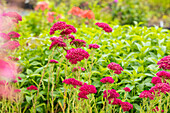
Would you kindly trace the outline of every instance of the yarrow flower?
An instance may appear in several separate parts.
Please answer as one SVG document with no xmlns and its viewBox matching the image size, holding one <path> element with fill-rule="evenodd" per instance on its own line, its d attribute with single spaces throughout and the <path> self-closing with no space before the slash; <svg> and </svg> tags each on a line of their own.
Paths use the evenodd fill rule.
<svg viewBox="0 0 170 113">
<path fill-rule="evenodd" d="M 102 93 L 104 94 L 103 97 L 108 99 L 110 99 L 108 100 L 119 97 L 120 96 L 119 93 L 117 93 L 115 89 L 111 89 L 110 91 L 109 89 L 107 93 L 106 90 Z M 108 93 L 109 97 L 107 95 Z"/>
<path fill-rule="evenodd" d="M 165 70 L 170 70 L 170 55 L 169 55 L 167 56 L 166 56 L 159 61 L 158 60 L 157 66 L 158 64 L 160 69 L 161 68 Z"/>
<path fill-rule="evenodd" d="M 65 43 L 61 41 L 56 40 L 52 42 L 49 48 L 50 51 L 54 46 L 57 47 L 66 47 L 66 43 Z"/>
<path fill-rule="evenodd" d="M 37 7 L 36 5 L 35 10 L 37 10 L 41 9 L 43 12 L 45 9 L 49 9 L 48 4 L 47 2 L 43 1 L 42 2 L 38 2 Z"/>
<path fill-rule="evenodd" d="M 66 60 L 70 60 L 68 61 L 72 63 L 70 64 L 77 64 L 77 62 L 83 60 L 85 58 L 86 60 L 89 56 L 88 52 L 87 52 L 84 50 L 80 48 L 75 49 L 73 48 L 69 50 L 67 50 L 67 55 L 65 57 L 68 59 Z"/>
<path fill-rule="evenodd" d="M 70 44 L 73 45 L 73 44 L 78 48 L 83 46 L 84 48 L 86 46 L 86 42 L 83 40 L 77 39 L 75 39 L 71 41 Z"/>
<path fill-rule="evenodd" d="M 121 103 L 121 107 L 125 113 L 125 111 L 126 111 L 130 111 L 128 110 L 133 109 L 133 105 L 128 102 L 123 102 Z"/>
<path fill-rule="evenodd" d="M 18 41 L 9 41 L 5 43 L 1 46 L 4 50 L 5 49 L 13 50 L 19 47 L 20 45 Z"/>
<path fill-rule="evenodd" d="M 14 92 L 17 93 L 22 91 L 19 89 L 15 89 Z"/>
<path fill-rule="evenodd" d="M 94 13 L 90 10 L 84 10 L 81 16 L 82 18 L 95 19 L 95 17 Z"/>
<path fill-rule="evenodd" d="M 123 71 L 123 69 L 120 65 L 113 62 L 111 62 L 107 67 L 112 70 L 113 70 L 115 74 L 121 74 L 121 71 Z"/>
<path fill-rule="evenodd" d="M 55 41 L 61 41 L 62 43 L 63 39 L 61 36 L 57 37 L 53 36 L 55 37 L 51 37 L 50 39 L 52 42 Z"/>
<path fill-rule="evenodd" d="M 1 36 L 4 42 L 5 40 L 5 42 L 10 40 L 11 38 L 5 33 L 0 33 L 0 38 Z"/>
<path fill-rule="evenodd" d="M 97 25 L 99 27 L 103 28 L 104 31 L 110 33 L 108 32 L 112 32 L 112 29 L 108 24 L 104 23 L 103 23 L 98 22 L 94 24 Z"/>
<path fill-rule="evenodd" d="M 69 85 L 73 85 L 75 89 L 76 87 L 77 86 L 82 86 L 83 85 L 82 82 L 79 81 L 73 78 L 67 78 L 69 79 L 65 79 L 62 83 L 68 84 Z"/>
<path fill-rule="evenodd" d="M 29 91 L 34 90 L 38 90 L 36 86 L 30 85 L 32 86 L 27 87 L 27 90 L 31 90 Z"/>
<path fill-rule="evenodd" d="M 124 87 L 126 88 L 122 88 L 127 92 L 130 92 L 132 90 L 128 87 Z"/>
<path fill-rule="evenodd" d="M 109 104 L 116 105 L 121 105 L 122 101 L 120 99 L 114 98 L 109 100 Z M 112 102 L 112 100 L 113 100 L 113 101 Z"/>
<path fill-rule="evenodd" d="M 155 86 L 150 89 L 150 92 L 151 90 L 154 94 L 156 90 L 157 91 L 158 91 L 159 94 L 161 92 L 165 94 L 170 92 L 170 85 L 166 83 L 157 83 Z"/>
<path fill-rule="evenodd" d="M 111 77 L 104 77 L 106 78 L 102 78 L 100 81 L 100 82 L 104 83 L 108 83 L 106 82 L 110 83 L 114 83 L 114 79 Z"/>
<path fill-rule="evenodd" d="M 90 94 L 86 91 L 82 91 L 78 93 L 79 99 L 78 97 L 79 101 L 81 99 L 79 98 L 88 99 L 87 95 Z"/>
<path fill-rule="evenodd" d="M 151 91 L 145 90 L 138 96 L 141 98 L 148 98 L 152 100 L 153 100 L 155 96 L 154 95 L 149 92 Z"/>
<path fill-rule="evenodd" d="M 75 27 L 71 25 L 66 25 L 66 29 L 65 29 L 59 34 L 64 35 L 68 35 L 72 33 L 76 33 L 77 31 Z"/>
<path fill-rule="evenodd" d="M 155 84 L 160 83 L 162 83 L 161 78 L 159 77 L 153 77 L 151 83 Z"/>
<path fill-rule="evenodd" d="M 68 11 L 68 14 L 73 14 L 71 15 L 79 16 L 80 18 L 81 14 L 82 16 L 83 10 L 78 7 L 72 7 L 72 9 Z"/>
<path fill-rule="evenodd" d="M 50 29 L 50 35 L 54 34 L 56 30 L 62 30 L 66 29 L 66 24 L 67 26 L 66 22 L 58 21 L 60 22 L 56 22 Z"/>
<path fill-rule="evenodd" d="M 48 22 L 52 23 L 54 20 L 54 15 L 57 13 L 53 12 L 48 12 L 48 17 L 47 18 Z"/>
<path fill-rule="evenodd" d="M 22 21 L 22 16 L 15 12 L 10 12 L 6 13 L 3 13 L 3 16 L 7 16 L 13 19 L 12 20 L 12 21 L 18 23 L 18 21 Z"/>
<path fill-rule="evenodd" d="M 157 76 L 165 79 L 170 79 L 170 73 L 165 71 L 160 71 L 156 73 Z"/>
<path fill-rule="evenodd" d="M 53 59 L 52 60 L 51 58 L 50 63 L 57 63 L 59 62 Z"/>
<path fill-rule="evenodd" d="M 97 93 L 96 87 L 92 85 L 83 84 L 85 85 L 81 86 L 79 90 L 82 91 L 86 91 L 90 94 L 93 93 Z"/>
<path fill-rule="evenodd" d="M 95 44 L 90 44 L 89 47 L 89 49 L 93 48 L 96 49 L 100 47 L 99 45 Z"/>
<path fill-rule="evenodd" d="M 19 38 L 21 35 L 19 33 L 12 31 L 8 33 L 8 36 L 11 38 Z"/>
</svg>

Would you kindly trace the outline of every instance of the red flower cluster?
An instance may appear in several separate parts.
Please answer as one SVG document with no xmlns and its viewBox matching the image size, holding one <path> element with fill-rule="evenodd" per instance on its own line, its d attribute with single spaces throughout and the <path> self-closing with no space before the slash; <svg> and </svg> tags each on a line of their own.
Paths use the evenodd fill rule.
<svg viewBox="0 0 170 113">
<path fill-rule="evenodd" d="M 103 78 L 99 81 L 103 83 L 109 82 L 107 83 L 114 83 L 114 79 L 111 77 L 107 77 Z"/>
<path fill-rule="evenodd" d="M 78 7 L 73 7 L 69 12 L 68 10 L 68 14 L 70 14 L 80 17 L 84 18 L 93 19 L 95 18 L 94 13 L 90 10 L 83 10 Z"/>
<path fill-rule="evenodd" d="M 55 40 L 57 41 L 53 41 L 50 46 L 49 49 L 50 51 L 54 46 L 59 47 L 66 47 L 66 43 L 65 43 L 61 41 Z"/>
<path fill-rule="evenodd" d="M 97 25 L 99 27 L 103 28 L 104 31 L 110 33 L 108 32 L 112 32 L 112 28 L 107 24 L 105 23 L 101 23 L 98 22 L 94 24 Z"/>
<path fill-rule="evenodd" d="M 107 67 L 112 70 L 113 70 L 115 74 L 121 74 L 121 71 L 123 71 L 123 69 L 120 65 L 113 62 L 111 62 Z"/>
<path fill-rule="evenodd" d="M 35 10 L 37 10 L 41 9 L 43 12 L 45 9 L 49 9 L 48 4 L 47 2 L 43 1 L 42 2 L 38 2 L 37 7 L 36 5 Z"/>
<path fill-rule="evenodd" d="M 149 92 L 151 91 L 145 90 L 138 96 L 141 98 L 148 98 L 152 100 L 153 100 L 155 96 L 154 95 Z"/>
<path fill-rule="evenodd" d="M 4 50 L 5 49 L 13 50 L 20 46 L 19 42 L 17 41 L 9 41 L 5 43 L 1 46 Z"/>
<path fill-rule="evenodd" d="M 124 87 L 126 88 L 122 88 L 127 92 L 130 92 L 132 90 L 128 87 Z"/>
<path fill-rule="evenodd" d="M 108 100 L 119 97 L 120 96 L 119 93 L 117 93 L 115 89 L 111 89 L 110 91 L 109 89 L 107 93 L 106 90 L 102 93 L 104 94 L 103 97 L 108 99 Z M 107 95 L 108 93 L 109 97 Z"/>
<path fill-rule="evenodd" d="M 62 43 L 63 39 L 60 35 L 59 37 L 52 37 L 49 39 L 53 42 L 54 41 L 61 41 Z"/>
<path fill-rule="evenodd" d="M 152 111 L 152 112 L 156 112 L 160 110 L 159 109 L 157 105 L 154 110 L 153 108 Z M 160 111 L 163 113 L 164 111 L 165 110 Z"/>
<path fill-rule="evenodd" d="M 60 22 L 56 22 L 50 29 L 50 35 L 54 34 L 56 30 L 64 30 L 59 34 L 64 35 L 68 35 L 72 33 L 76 33 L 77 31 L 74 26 L 70 25 L 69 25 L 64 22 L 58 21 Z"/>
<path fill-rule="evenodd" d="M 76 68 L 75 66 L 72 71 L 73 72 L 79 71 L 77 70 L 80 69 L 80 67 Z M 85 68 L 81 67 L 82 72 L 83 71 L 85 71 Z"/>
<path fill-rule="evenodd" d="M 50 63 L 57 63 L 59 62 L 53 59 L 52 60 L 51 58 Z"/>
<path fill-rule="evenodd" d="M 7 13 L 3 13 L 2 16 L 7 16 L 13 19 L 11 20 L 16 23 L 19 23 L 17 22 L 22 21 L 22 16 L 15 12 L 9 12 Z"/>
<path fill-rule="evenodd" d="M 160 83 L 162 83 L 161 78 L 159 77 L 153 77 L 151 83 L 155 84 Z"/>
<path fill-rule="evenodd" d="M 96 49 L 100 47 L 99 45 L 95 44 L 90 44 L 89 47 L 89 49 L 93 48 Z"/>
<path fill-rule="evenodd" d="M 21 35 L 19 33 L 12 31 L 8 33 L 8 36 L 11 38 L 19 38 Z"/>
<path fill-rule="evenodd" d="M 165 71 L 160 71 L 156 73 L 157 76 L 165 79 L 170 79 L 170 73 Z"/>
<path fill-rule="evenodd" d="M 121 103 L 121 107 L 125 113 L 125 111 L 126 111 L 130 111 L 128 110 L 133 109 L 133 105 L 128 102 L 123 102 Z"/>
<path fill-rule="evenodd" d="M 0 33 L 0 38 L 1 36 L 3 40 L 1 40 L 5 42 L 10 40 L 11 38 L 5 33 Z"/>
<path fill-rule="evenodd" d="M 73 44 L 78 48 L 84 46 L 82 47 L 86 47 L 86 42 L 83 40 L 77 39 L 75 39 L 71 41 L 70 44 L 73 45 Z"/>
<path fill-rule="evenodd" d="M 68 84 L 69 85 L 73 85 L 75 89 L 76 87 L 77 86 L 82 86 L 83 85 L 82 82 L 79 81 L 73 78 L 67 78 L 69 79 L 65 79 L 62 83 Z"/>
<path fill-rule="evenodd" d="M 38 90 L 36 86 L 31 85 L 30 87 L 27 87 L 27 90 L 31 90 L 29 91 L 34 90 Z"/>
<path fill-rule="evenodd" d="M 52 23 L 54 20 L 54 15 L 57 13 L 53 12 L 48 12 L 48 17 L 47 18 L 48 22 Z"/>
<path fill-rule="evenodd" d="M 15 61 L 19 61 L 19 58 L 15 57 L 8 56 L 10 57 L 7 57 L 11 60 Z"/>
<path fill-rule="evenodd" d="M 69 50 L 67 50 L 67 55 L 65 56 L 69 61 L 70 62 L 72 63 L 70 64 L 77 64 L 77 61 L 80 61 L 84 59 L 85 57 L 87 59 L 89 56 L 88 52 L 87 52 L 84 50 L 80 48 L 75 49 L 73 48 Z"/>
<path fill-rule="evenodd" d="M 122 101 L 120 99 L 114 98 L 109 100 L 109 104 L 116 105 L 121 105 Z M 113 100 L 113 101 L 112 102 L 112 100 Z"/>
<path fill-rule="evenodd" d="M 157 83 L 155 86 L 150 89 L 150 93 L 151 92 L 155 93 L 155 91 L 158 91 L 159 94 L 161 92 L 165 94 L 170 92 L 170 85 L 166 83 Z"/>
<path fill-rule="evenodd" d="M 157 66 L 158 64 L 160 69 L 161 68 L 165 70 L 170 70 L 170 55 L 169 55 L 167 56 L 166 56 L 159 61 L 158 60 Z"/>
<path fill-rule="evenodd" d="M 86 83 L 82 86 L 81 86 L 79 90 L 81 91 L 78 93 L 79 98 L 78 98 L 80 101 L 80 98 L 88 99 L 87 95 L 89 94 L 96 93 L 97 93 L 96 87 L 92 85 L 87 85 Z"/>
</svg>

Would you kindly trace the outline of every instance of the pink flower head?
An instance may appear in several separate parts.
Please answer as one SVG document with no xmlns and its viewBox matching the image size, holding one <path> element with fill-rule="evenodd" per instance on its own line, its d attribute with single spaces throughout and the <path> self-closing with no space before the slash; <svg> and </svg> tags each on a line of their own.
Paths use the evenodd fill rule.
<svg viewBox="0 0 170 113">
<path fill-rule="evenodd" d="M 19 89 L 15 89 L 14 92 L 17 93 L 22 91 Z"/>
<path fill-rule="evenodd" d="M 50 35 L 54 34 L 56 30 L 62 30 L 66 29 L 66 25 L 67 25 L 65 22 L 59 21 L 55 23 L 50 29 Z"/>
<path fill-rule="evenodd" d="M 105 23 L 101 23 L 98 22 L 94 24 L 97 25 L 99 27 L 103 28 L 104 31 L 110 33 L 108 32 L 112 32 L 112 28 L 107 24 Z"/>
<path fill-rule="evenodd" d="M 54 41 L 59 41 L 63 42 L 63 38 L 60 36 L 58 37 L 52 37 L 49 39 L 53 42 Z"/>
<path fill-rule="evenodd" d="M 38 90 L 36 86 L 30 85 L 32 86 L 27 87 L 27 90 L 31 90 L 29 91 L 34 90 Z"/>
<path fill-rule="evenodd" d="M 79 16 L 80 18 L 81 14 L 82 16 L 83 10 L 78 7 L 72 7 L 72 9 L 68 11 L 68 14 L 73 14 L 71 15 Z"/>
<path fill-rule="evenodd" d="M 96 49 L 100 47 L 99 45 L 95 44 L 90 44 L 89 47 L 89 49 L 93 48 Z"/>
<path fill-rule="evenodd" d="M 72 35 L 70 34 L 69 33 L 68 38 L 74 40 L 76 38 Z"/>
<path fill-rule="evenodd" d="M 53 41 L 50 46 L 49 49 L 50 51 L 54 46 L 57 47 L 66 47 L 66 43 L 65 43 L 61 41 L 55 40 L 57 41 Z"/>
<path fill-rule="evenodd" d="M 22 80 L 22 78 L 20 77 L 17 78 L 20 80 Z"/>
<path fill-rule="evenodd" d="M 10 57 L 7 57 L 11 60 L 15 61 L 19 61 L 19 58 L 15 57 L 8 56 Z"/>
<path fill-rule="evenodd" d="M 12 31 L 8 33 L 8 36 L 11 38 L 19 38 L 21 35 L 19 33 Z"/>
<path fill-rule="evenodd" d="M 11 81 L 14 83 L 15 83 L 19 82 L 16 80 Z"/>
<path fill-rule="evenodd" d="M 152 100 L 153 100 L 155 96 L 154 95 L 149 92 L 151 91 L 145 90 L 138 96 L 141 98 L 148 98 Z"/>
<path fill-rule="evenodd" d="M 90 94 L 93 93 L 97 93 L 96 87 L 92 85 L 83 84 L 85 85 L 81 86 L 79 90 L 82 91 L 86 91 Z"/>
<path fill-rule="evenodd" d="M 59 62 L 53 59 L 52 60 L 51 58 L 50 63 L 57 63 Z"/>
<path fill-rule="evenodd" d="M 161 78 L 159 77 L 153 77 L 151 83 L 155 84 L 160 83 L 162 83 Z"/>
<path fill-rule="evenodd" d="M 108 83 L 106 82 L 110 83 L 114 83 L 114 79 L 111 77 L 104 77 L 106 78 L 102 78 L 100 81 L 100 82 L 104 83 Z"/>
<path fill-rule="evenodd" d="M 114 0 L 114 3 L 117 3 L 118 1 L 119 0 Z"/>
<path fill-rule="evenodd" d="M 20 45 L 18 41 L 9 41 L 5 43 L 1 46 L 4 50 L 5 49 L 13 50 L 19 47 Z"/>
<path fill-rule="evenodd" d="M 120 65 L 113 62 L 111 62 L 107 67 L 112 70 L 113 70 L 115 74 L 121 74 L 121 71 L 123 71 L 123 69 Z"/>
<path fill-rule="evenodd" d="M 165 70 L 170 70 L 170 55 L 169 55 L 167 56 L 166 56 L 159 61 L 158 60 L 157 66 L 158 64 L 160 69 L 161 68 Z"/>
<path fill-rule="evenodd" d="M 116 105 L 121 105 L 122 101 L 120 99 L 114 98 L 110 100 L 109 99 L 109 104 Z M 113 100 L 113 101 L 112 102 L 112 100 Z"/>
<path fill-rule="evenodd" d="M 84 50 L 80 48 L 75 49 L 73 48 L 67 51 L 67 55 L 65 57 L 68 59 L 66 60 L 70 60 L 68 61 L 72 63 L 70 64 L 77 64 L 77 62 L 83 60 L 85 58 L 86 60 L 89 56 L 88 52 L 87 52 Z"/>
<path fill-rule="evenodd" d="M 130 92 L 132 90 L 128 87 L 124 87 L 126 88 L 122 88 L 127 92 Z"/>
<path fill-rule="evenodd" d="M 75 89 L 76 87 L 77 86 L 82 86 L 83 85 L 82 82 L 79 81 L 73 78 L 67 78 L 69 79 L 65 79 L 62 83 L 68 84 L 69 85 L 73 85 Z"/>
<path fill-rule="evenodd" d="M 3 86 L 8 85 L 8 82 L 4 80 L 1 80 L 0 83 L 0 85 L 5 85 Z"/>
<path fill-rule="evenodd" d="M 10 80 L 8 81 L 16 79 L 17 69 L 17 67 L 15 63 L 11 61 L 6 61 L 2 59 L 0 59 L 0 79 Z"/>
<path fill-rule="evenodd" d="M 81 98 L 86 99 L 88 99 L 87 95 L 90 94 L 86 91 L 82 91 L 78 93 L 79 99 Z"/>
<path fill-rule="evenodd" d="M 81 67 L 81 70 L 84 71 L 85 71 L 85 68 Z"/>
<path fill-rule="evenodd" d="M 110 91 L 109 89 L 107 94 L 106 90 L 102 93 L 104 94 L 103 97 L 108 99 L 110 99 L 108 100 L 119 97 L 120 96 L 119 93 L 117 93 L 115 89 L 111 89 Z M 109 97 L 107 95 L 108 93 Z"/>
<path fill-rule="evenodd" d="M 161 77 L 166 79 L 170 79 L 170 73 L 165 71 L 160 71 L 155 74 L 159 77 Z"/>
<path fill-rule="evenodd" d="M 165 93 L 165 94 L 170 92 L 170 85 L 166 83 L 157 83 L 155 86 L 150 89 L 150 92 L 151 90 L 154 94 L 156 90 L 157 91 L 158 91 L 159 94 L 160 92 Z"/>
<path fill-rule="evenodd" d="M 10 40 L 11 38 L 5 33 L 0 33 L 0 39 L 2 36 L 2 40 L 5 41 L 5 42 Z"/>
<path fill-rule="evenodd" d="M 3 16 L 7 16 L 11 18 L 12 18 L 13 22 L 19 23 L 18 22 L 18 21 L 22 21 L 22 16 L 20 15 L 16 12 L 10 12 L 6 13 L 3 13 Z"/>
<path fill-rule="evenodd" d="M 77 39 L 75 39 L 69 43 L 72 45 L 74 44 L 77 48 L 84 46 L 83 47 L 87 46 L 86 45 L 86 42 L 83 40 Z"/>
<path fill-rule="evenodd" d="M 126 111 L 130 111 L 128 110 L 133 109 L 133 105 L 128 102 L 123 102 L 121 103 L 121 107 L 125 113 L 125 111 Z"/>
<path fill-rule="evenodd" d="M 35 10 L 37 10 L 41 9 L 43 12 L 45 9 L 49 9 L 48 4 L 47 2 L 43 1 L 42 2 L 38 2 L 37 7 L 36 5 Z"/>
<path fill-rule="evenodd" d="M 68 35 L 72 33 L 76 33 L 77 31 L 75 27 L 71 25 L 66 25 L 66 29 L 65 29 L 59 34 L 64 35 Z"/>
</svg>

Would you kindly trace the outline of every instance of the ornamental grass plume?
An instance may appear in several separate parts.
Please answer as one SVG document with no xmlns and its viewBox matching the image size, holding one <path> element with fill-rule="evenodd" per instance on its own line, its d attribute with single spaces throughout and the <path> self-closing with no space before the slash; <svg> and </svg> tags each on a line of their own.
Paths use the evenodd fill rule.
<svg viewBox="0 0 170 113">
<path fill-rule="evenodd" d="M 115 74 L 121 74 L 121 71 L 123 71 L 123 69 L 120 65 L 113 62 L 111 62 L 107 67 L 112 70 L 113 70 Z"/>
<path fill-rule="evenodd" d="M 159 83 L 163 83 L 162 82 L 160 77 L 153 77 L 151 81 L 151 83 L 155 84 Z"/>
<path fill-rule="evenodd" d="M 69 79 L 65 79 L 62 83 L 68 84 L 69 85 L 73 85 L 74 88 L 76 88 L 76 86 L 82 86 L 83 85 L 82 82 L 79 81 L 73 78 L 67 78 Z"/>
<path fill-rule="evenodd" d="M 102 93 L 104 94 L 103 97 L 108 99 L 108 100 L 119 97 L 120 96 L 119 93 L 117 93 L 115 89 L 111 89 L 110 91 L 109 89 L 107 93 L 106 90 Z M 108 95 L 109 95 L 109 96 L 108 97 Z"/>
<path fill-rule="evenodd" d="M 28 87 L 27 86 L 27 90 L 31 90 L 29 91 L 34 90 L 38 90 L 38 88 L 36 86 L 32 85 Z"/>
<path fill-rule="evenodd" d="M 154 100 L 154 96 L 155 97 L 150 91 L 146 90 L 142 91 L 144 92 L 140 92 L 142 93 L 138 96 L 141 98 L 149 98 L 150 100 Z"/>
<path fill-rule="evenodd" d="M 130 92 L 132 90 L 128 87 L 124 87 L 126 88 L 122 88 L 127 92 Z"/>
<path fill-rule="evenodd" d="M 108 32 L 112 32 L 112 29 L 108 24 L 104 23 L 103 23 L 98 22 L 94 24 L 97 25 L 99 27 L 103 28 L 104 31 L 110 33 Z"/>
<path fill-rule="evenodd" d="M 133 109 L 133 105 L 128 102 L 122 102 L 121 105 L 122 110 L 123 108 L 123 112 L 128 111 L 132 109 Z"/>
<path fill-rule="evenodd" d="M 19 33 L 12 31 L 8 33 L 8 36 L 11 38 L 19 38 L 21 35 Z"/>
<path fill-rule="evenodd" d="M 77 39 L 75 39 L 71 41 L 70 44 L 73 45 L 74 45 L 78 48 L 82 47 L 86 47 L 86 42 L 83 40 Z"/>
<path fill-rule="evenodd" d="M 110 83 L 114 83 L 114 79 L 111 77 L 104 77 L 106 78 L 102 78 L 100 81 L 100 82 L 104 83 L 108 83 L 106 82 Z"/>
<path fill-rule="evenodd" d="M 46 9 L 49 9 L 48 3 L 44 1 L 40 2 L 38 2 L 35 8 L 35 10 L 39 10 L 39 9 L 43 11 Z"/>
<path fill-rule="evenodd" d="M 156 73 L 157 76 L 162 78 L 165 79 L 170 79 L 170 72 L 162 71 L 160 71 Z"/>
<path fill-rule="evenodd" d="M 69 50 L 67 50 L 67 55 L 65 57 L 68 59 L 66 60 L 70 60 L 68 61 L 72 63 L 70 64 L 77 64 L 78 60 L 79 62 L 84 59 L 88 59 L 89 55 L 88 52 L 87 52 L 84 50 L 80 48 L 75 49 L 73 48 Z"/>
<path fill-rule="evenodd" d="M 159 61 L 158 61 L 157 65 L 159 65 L 159 68 L 166 70 L 170 70 L 170 55 L 166 56 Z"/>
</svg>

